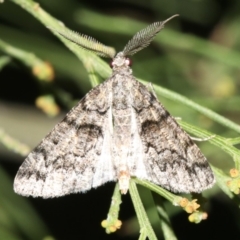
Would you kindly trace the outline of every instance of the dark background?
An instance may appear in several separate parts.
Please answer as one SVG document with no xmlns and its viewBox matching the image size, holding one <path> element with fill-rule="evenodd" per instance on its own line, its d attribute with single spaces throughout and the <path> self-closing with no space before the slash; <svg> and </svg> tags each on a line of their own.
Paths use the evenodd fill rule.
<svg viewBox="0 0 240 240">
<path fill-rule="evenodd" d="M 161 21 L 177 13 L 181 16 L 170 21 L 150 46 L 133 57 L 133 67 L 134 75 L 140 78 L 175 91 L 213 110 L 239 124 L 239 71 L 238 62 L 240 58 L 239 50 L 240 44 L 240 2 L 236 0 L 185 0 L 115 1 L 82 1 L 72 0 L 66 1 L 38 1 L 43 9 L 72 29 L 93 37 L 107 45 L 114 46 L 119 52 L 131 37 L 141 28 L 139 24 L 144 27 L 155 21 Z M 17 48 L 34 53 L 37 57 L 52 64 L 55 72 L 54 81 L 41 81 L 32 74 L 31 69 L 18 59 L 10 57 L 7 64 L 0 69 L 0 129 L 9 135 L 32 148 L 39 142 L 64 115 L 91 87 L 87 73 L 82 64 L 73 54 L 36 19 L 22 8 L 11 1 L 6 1 L 0 5 L 0 39 Z M 84 194 L 77 194 L 54 199 L 37 199 L 20 197 L 13 193 L 12 183 L 17 170 L 25 157 L 0 144 L 0 239 L 40 239 L 51 240 L 51 236 L 58 240 L 93 239 L 138 239 L 138 229 L 132 204 L 129 195 L 123 196 L 120 214 L 123 225 L 122 229 L 108 236 L 100 225 L 101 221 L 106 218 L 115 184 L 110 183 Z M 240 220 L 238 206 L 217 188 L 207 194 L 208 202 L 206 209 L 210 217 L 199 224 L 189 223 L 186 213 L 173 206 L 169 214 L 175 232 L 179 240 L 198 239 L 240 239 Z M 223 127 L 204 116 L 184 106 L 163 98 L 160 99 L 172 115 L 181 117 L 186 121 L 225 137 L 237 137 L 238 134 Z M 199 144 L 210 162 L 227 172 L 233 165 L 231 158 L 221 151 L 205 142 Z M 35 101 L 38 97 L 46 94 L 51 96 L 62 111 L 57 115 L 53 112 L 52 117 L 36 108 Z M 0 57 L 9 56 L 0 44 Z M 224 56 L 214 46 L 219 46 L 226 50 Z M 158 231 L 156 226 L 159 239 L 163 239 Z"/>
</svg>

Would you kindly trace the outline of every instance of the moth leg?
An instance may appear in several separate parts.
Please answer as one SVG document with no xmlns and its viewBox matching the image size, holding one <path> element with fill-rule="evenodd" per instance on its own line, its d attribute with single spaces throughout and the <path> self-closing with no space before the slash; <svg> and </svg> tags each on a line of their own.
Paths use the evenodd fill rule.
<svg viewBox="0 0 240 240">
<path fill-rule="evenodd" d="M 180 117 L 174 117 L 174 118 L 176 121 L 181 120 L 183 119 Z"/>
<path fill-rule="evenodd" d="M 149 91 L 153 94 L 156 99 L 158 99 L 158 98 L 156 94 L 153 86 L 151 82 L 149 82 L 146 86 Z"/>
<path fill-rule="evenodd" d="M 191 139 L 191 140 L 195 141 L 199 141 L 199 142 L 203 141 L 207 141 L 212 139 L 217 135 L 212 135 L 208 137 L 203 138 L 199 138 L 195 137 L 189 135 L 189 136 Z M 180 117 L 174 117 L 175 120 L 182 120 L 182 118 Z"/>
<path fill-rule="evenodd" d="M 211 136 L 203 138 L 199 138 L 190 136 L 190 138 L 194 141 L 201 141 L 199 142 L 203 141 L 207 141 L 212 139 L 217 135 L 211 135 Z"/>
</svg>

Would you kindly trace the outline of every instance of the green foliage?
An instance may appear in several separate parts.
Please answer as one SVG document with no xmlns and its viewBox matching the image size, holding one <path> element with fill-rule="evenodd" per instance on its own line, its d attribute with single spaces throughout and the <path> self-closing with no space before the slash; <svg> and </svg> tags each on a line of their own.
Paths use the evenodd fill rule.
<svg viewBox="0 0 240 240">
<path fill-rule="evenodd" d="M 179 124 L 190 134 L 202 138 L 214 136 L 201 145 L 209 157 L 218 185 L 206 193 L 207 199 L 223 191 L 238 207 L 240 204 L 238 196 L 240 185 L 240 150 L 236 147 L 240 142 L 240 126 L 229 118 L 238 119 L 240 102 L 238 86 L 240 55 L 238 51 L 240 43 L 238 14 L 234 17 L 230 13 L 239 8 L 239 2 L 233 2 L 228 12 L 220 15 L 216 9 L 218 5 L 217 1 L 209 1 L 209 5 L 205 5 L 206 1 L 188 1 L 188 7 L 193 12 L 180 9 L 176 12 L 173 11 L 174 1 L 160 1 L 154 0 L 150 9 L 161 19 L 153 19 L 159 21 L 179 12 L 180 17 L 169 23 L 159 35 L 151 46 L 135 56 L 136 62 L 134 76 L 141 76 L 143 83 L 153 82 L 154 90 L 174 116 L 181 116 L 185 121 L 179 120 Z M 57 98 L 62 105 L 69 108 L 75 104 L 72 95 L 57 85 L 53 80 L 61 75 L 76 85 L 79 91 L 85 92 L 90 89 L 89 81 L 92 87 L 98 84 L 109 76 L 111 71 L 106 62 L 94 54 L 86 51 L 57 34 L 56 35 L 72 53 L 76 55 L 82 65 L 70 53 L 52 41 L 49 29 L 41 29 L 35 37 L 18 30 L 10 26 L 1 24 L 0 29 L 1 34 L 0 49 L 2 55 L 0 59 L 0 71 L 14 63 L 19 62 L 35 76 L 42 96 L 47 96 L 48 102 L 45 97 L 41 109 L 49 115 L 57 114 L 58 104 L 52 99 Z M 169 239 L 177 239 L 171 226 L 169 218 L 178 213 L 182 209 L 191 214 L 188 220 L 197 223 L 206 217 L 201 195 L 197 196 L 201 206 L 196 203 L 195 196 L 180 197 L 146 181 L 132 178 L 129 191 L 137 215 L 127 222 L 132 228 L 133 233 L 139 232 L 139 239 Z M 120 49 L 132 35 L 148 24 L 130 18 L 104 14 L 98 11 L 94 11 L 73 1 L 58 2 L 52 1 L 45 1 L 45 7 L 53 10 L 60 14 L 64 22 L 68 22 L 65 11 L 70 13 L 71 24 L 77 26 L 75 30 L 93 37 L 107 45 L 113 45 Z M 0 239 L 52 239 L 45 225 L 26 200 L 13 193 L 10 181 L 3 169 L 0 168 L 1 185 L 0 190 Z M 54 18 L 37 3 L 30 0 L 12 0 L 1 4 L 5 10 L 0 11 L 0 15 L 3 19 L 21 27 L 35 31 L 27 19 L 37 19 L 43 26 L 58 29 L 63 28 L 63 23 Z M 119 214 L 121 201 L 121 196 L 116 185 L 111 206 L 106 220 L 102 224 L 108 233 L 113 232 L 120 227 Z M 29 147 L 10 136 L 4 128 L 5 119 L 0 122 L 0 142 L 11 151 L 24 155 Z M 202 38 L 181 32 L 180 28 L 182 19 L 197 23 L 199 27 L 212 26 L 209 38 Z M 17 11 L 19 15 L 15 19 L 9 16 L 11 12 Z M 148 191 L 136 187 L 136 183 L 145 187 Z M 233 171 L 228 174 L 230 167 L 234 168 L 238 171 Z M 212 24 L 219 16 L 218 25 Z M 134 225 L 138 221 L 140 229 Z M 141 3 L 144 8 L 150 7 Z M 27 133 L 22 132 L 19 138 Z M 240 221 L 239 213 L 236 221 Z M 182 1 L 183 7 L 187 1 Z M 153 198 L 150 191 L 154 192 Z M 27 12 L 33 16 L 26 15 Z M 193 125 L 185 122 L 195 123 Z M 163 197 L 167 202 L 158 196 Z M 171 211 L 168 211 L 170 205 Z"/>
</svg>

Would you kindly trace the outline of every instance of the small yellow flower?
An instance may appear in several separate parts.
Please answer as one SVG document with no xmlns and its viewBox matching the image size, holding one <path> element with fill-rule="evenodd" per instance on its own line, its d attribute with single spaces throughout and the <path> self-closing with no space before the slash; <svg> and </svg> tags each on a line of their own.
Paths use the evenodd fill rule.
<svg viewBox="0 0 240 240">
<path fill-rule="evenodd" d="M 105 231 L 109 234 L 114 232 L 121 227 L 122 223 L 120 220 L 111 221 L 105 220 L 104 219 L 101 223 L 101 226 L 107 230 Z"/>
<path fill-rule="evenodd" d="M 199 223 L 203 220 L 207 219 L 208 215 L 206 212 L 194 212 L 196 213 L 192 213 L 191 216 L 190 214 L 188 218 L 190 222 L 197 223 Z"/>
<path fill-rule="evenodd" d="M 108 229 L 110 233 L 112 233 L 116 231 L 118 229 L 114 226 L 110 226 Z"/>
<path fill-rule="evenodd" d="M 181 198 L 180 202 L 179 200 L 179 205 L 184 208 L 185 207 L 186 207 L 189 202 L 187 198 Z"/>
<path fill-rule="evenodd" d="M 191 200 L 193 201 L 191 202 L 194 210 L 195 212 L 200 206 L 201 205 L 197 204 L 197 199 L 193 199 L 195 200 Z"/>
<path fill-rule="evenodd" d="M 101 226 L 104 228 L 108 227 L 107 226 L 107 220 L 103 220 L 101 223 Z"/>
<path fill-rule="evenodd" d="M 240 192 L 239 188 L 237 188 L 233 190 L 234 194 L 238 195 Z"/>
<path fill-rule="evenodd" d="M 232 192 L 237 195 L 240 193 L 240 174 L 238 169 L 237 169 L 234 168 L 229 171 L 230 175 L 232 178 L 232 180 L 227 181 L 226 184 L 230 190 Z"/>
<path fill-rule="evenodd" d="M 32 69 L 32 71 L 33 75 L 34 75 L 39 79 L 43 81 L 47 81 L 48 82 L 53 81 L 54 77 L 54 70 L 51 64 L 47 62 L 40 62 L 36 64 Z"/>
<path fill-rule="evenodd" d="M 239 170 L 238 170 L 234 168 L 229 171 L 231 177 L 234 178 L 239 176 Z"/>
<path fill-rule="evenodd" d="M 231 186 L 231 182 L 233 181 L 230 180 L 226 182 L 227 186 L 230 187 Z"/>
<path fill-rule="evenodd" d="M 190 215 L 189 216 L 188 218 L 189 222 L 198 223 L 199 223 L 203 220 L 206 220 L 208 218 L 208 214 L 205 212 L 196 212 Z"/>
<path fill-rule="evenodd" d="M 194 208 L 190 205 L 189 205 L 185 207 L 185 211 L 188 213 L 193 213 L 194 212 Z"/>
<path fill-rule="evenodd" d="M 192 213 L 197 211 L 197 210 L 200 206 L 201 205 L 197 204 L 197 199 L 191 200 L 193 201 L 188 201 L 188 199 L 184 198 L 182 198 L 182 199 L 179 203 L 180 206 L 184 208 L 184 210 L 188 213 Z"/>
<path fill-rule="evenodd" d="M 45 96 L 40 96 L 36 99 L 35 103 L 38 108 L 39 108 L 49 116 L 52 117 L 52 116 L 56 116 L 60 112 L 60 108 L 58 106 L 55 102 L 54 98 L 50 95 L 43 95 Z"/>
<path fill-rule="evenodd" d="M 115 227 L 118 229 L 120 229 L 120 228 L 122 224 L 123 223 L 119 220 L 118 219 L 115 223 Z"/>
</svg>

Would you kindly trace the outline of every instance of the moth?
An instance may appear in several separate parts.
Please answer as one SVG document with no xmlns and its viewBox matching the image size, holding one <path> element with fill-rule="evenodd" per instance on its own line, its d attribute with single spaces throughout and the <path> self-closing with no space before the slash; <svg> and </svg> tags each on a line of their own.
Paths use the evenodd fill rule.
<svg viewBox="0 0 240 240">
<path fill-rule="evenodd" d="M 61 196 L 73 193 L 83 192 L 100 186 L 110 181 L 118 181 L 121 193 L 126 194 L 129 188 L 129 182 L 131 177 L 147 180 L 173 192 L 200 192 L 213 186 L 215 181 L 213 173 L 205 157 L 197 146 L 158 100 L 153 92 L 137 80 L 132 74 L 129 57 L 148 46 L 155 36 L 174 15 L 165 21 L 153 23 L 135 34 L 122 51 L 116 54 L 113 49 L 102 44 L 90 37 L 67 30 L 62 31 L 54 30 L 59 34 L 83 48 L 104 57 L 112 58 L 112 75 L 101 84 L 94 88 L 66 115 L 27 157 L 19 169 L 14 181 L 14 189 L 16 193 L 26 196 L 49 198 Z"/>
</svg>

